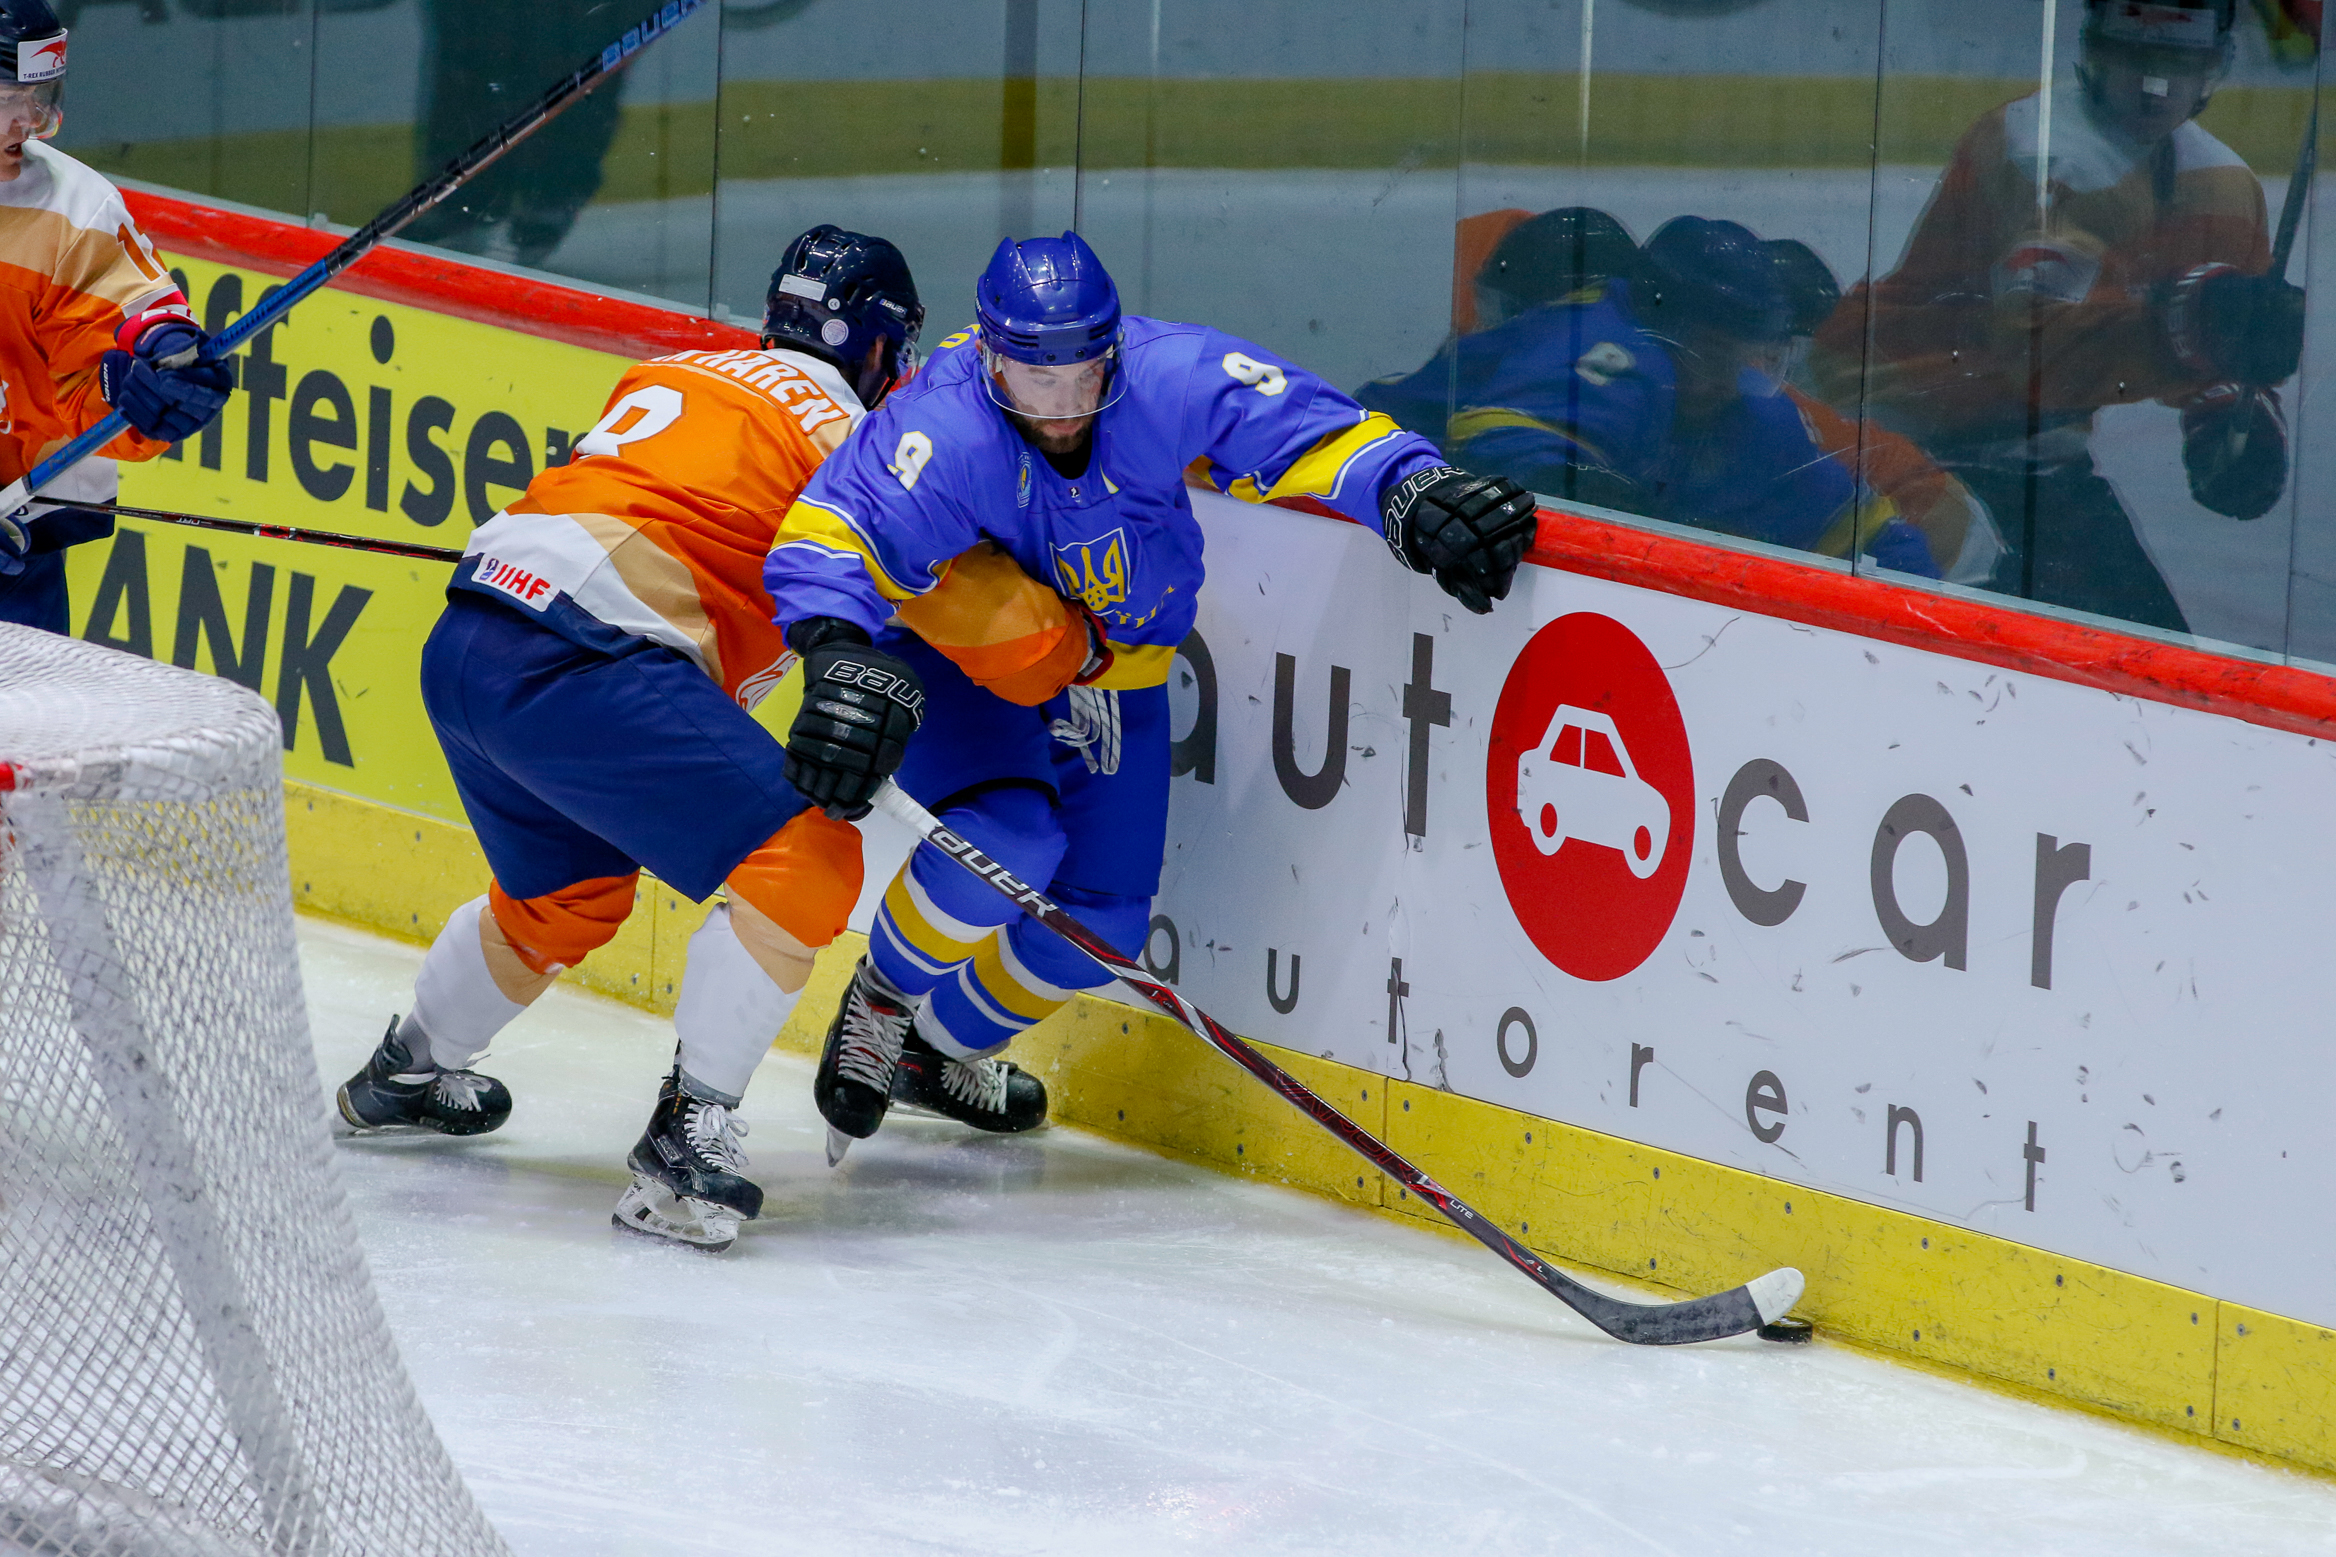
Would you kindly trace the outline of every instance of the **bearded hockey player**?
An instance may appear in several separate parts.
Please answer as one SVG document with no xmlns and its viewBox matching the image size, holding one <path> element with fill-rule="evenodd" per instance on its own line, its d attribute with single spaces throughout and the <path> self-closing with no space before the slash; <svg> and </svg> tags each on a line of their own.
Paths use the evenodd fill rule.
<svg viewBox="0 0 2336 1557">
<path fill-rule="evenodd" d="M 1886 498 L 1818 442 L 1802 407 L 1778 379 L 1794 332 L 1795 302 L 1776 252 L 1738 224 L 1692 216 L 1675 217 L 1634 254 L 1628 235 L 1604 212 L 1567 209 L 1522 225 L 1493 251 L 1477 287 L 1477 317 L 1491 326 L 1460 337 L 1414 375 L 1365 386 L 1360 401 L 1422 431 L 1441 427 L 1443 448 L 1461 466 L 1511 472 L 1546 494 L 1833 556 L 1868 553 L 1884 566 L 1931 577 L 1939 572 L 1928 545 Z M 1538 271 L 1580 283 L 1569 290 L 1526 281 Z"/>
<path fill-rule="evenodd" d="M 147 460 L 206 426 L 224 404 L 233 382 L 226 365 L 196 360 L 207 338 L 192 320 L 185 300 L 132 220 L 118 191 L 101 175 L 44 143 L 61 125 L 68 33 L 45 0 L 0 0 L 0 485 L 15 481 L 57 447 L 120 409 L 133 428 L 54 483 L 22 515 L 0 515 L 0 620 L 69 632 L 64 548 L 113 533 L 111 515 L 63 506 L 56 500 L 111 501 L 118 487 L 116 459 Z"/>
<path fill-rule="evenodd" d="M 740 1095 L 796 1001 L 818 951 L 843 927 L 862 879 L 857 831 L 808 804 L 785 777 L 786 752 L 748 713 L 791 663 L 760 575 L 779 523 L 816 467 L 911 368 L 922 311 L 907 265 L 891 243 L 822 225 L 792 242 L 770 287 L 760 350 L 684 351 L 631 368 L 569 464 L 545 470 L 521 499 L 476 531 L 421 658 L 424 700 L 494 878 L 486 895 L 456 910 L 426 956 L 409 1010 L 339 1093 L 340 1111 L 358 1131 L 403 1127 L 469 1136 L 501 1126 L 513 1106 L 507 1088 L 472 1068 L 497 1032 L 625 922 L 643 866 L 692 899 L 728 892 L 692 937 L 675 1017 L 679 1053 L 628 1163 L 634 1176 L 615 1210 L 617 1225 L 719 1250 L 760 1210 L 761 1190 L 742 1175 Z"/>
<path fill-rule="evenodd" d="M 2287 439 L 2275 387 L 2295 373 L 2304 329 L 2301 291 L 2271 274 L 2263 192 L 2241 159 L 2195 122 L 2231 61 L 2234 0 L 2088 0 L 2075 79 L 2057 86 L 2047 145 L 2044 101 L 2032 94 L 1985 115 L 1962 139 L 1895 272 L 1855 293 L 1820 333 L 1812 367 L 1835 405 L 1864 404 L 1958 476 L 1991 510 L 2007 544 L 1991 587 L 2054 604 L 2181 632 L 2187 621 L 2114 490 L 2095 468 L 2089 441 L 2101 407 L 2154 399 L 2180 409 L 2190 489 L 2204 507 L 2243 520 L 2266 512 L 2286 485 Z"/>
<path fill-rule="evenodd" d="M 1428 443 L 1262 348 L 1204 327 L 1122 315 L 1114 283 L 1081 237 L 1003 242 L 977 284 L 977 328 L 956 336 L 814 476 L 782 528 L 764 574 L 789 643 L 805 657 L 805 704 L 789 736 L 789 774 L 804 793 L 842 816 L 862 815 L 886 773 L 1025 881 L 1037 883 L 1121 948 L 1141 944 L 1162 862 L 1169 777 L 1167 675 L 1194 619 L 1203 541 L 1184 486 L 1187 467 L 1202 460 L 1214 486 L 1246 500 L 1299 499 L 1381 533 L 1397 558 L 1479 613 L 1506 595 L 1535 523 L 1532 499 L 1512 483 L 1451 469 Z M 1042 1084 L 994 1056 L 1014 1036 L 1099 980 L 1084 958 L 926 845 L 888 888 L 864 958 L 832 1022 L 814 1086 L 834 1158 L 878 1128 L 892 1099 L 994 1131 L 1028 1130 L 1046 1115 Z M 896 693 L 877 713 L 836 704 L 834 693 L 882 684 Z"/>
</svg>

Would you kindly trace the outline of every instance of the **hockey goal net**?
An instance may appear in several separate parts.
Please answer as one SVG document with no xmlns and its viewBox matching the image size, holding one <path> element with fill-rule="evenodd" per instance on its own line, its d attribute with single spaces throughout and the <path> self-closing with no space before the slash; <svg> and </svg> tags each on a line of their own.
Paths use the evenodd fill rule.
<svg viewBox="0 0 2336 1557">
<path fill-rule="evenodd" d="M 297 965 L 284 833 L 279 723 L 261 699 L 232 683 L 29 629 L 0 625 L 0 1549 L 102 1557 L 504 1552 L 415 1398 L 386 1325 L 338 1178 Z"/>
</svg>

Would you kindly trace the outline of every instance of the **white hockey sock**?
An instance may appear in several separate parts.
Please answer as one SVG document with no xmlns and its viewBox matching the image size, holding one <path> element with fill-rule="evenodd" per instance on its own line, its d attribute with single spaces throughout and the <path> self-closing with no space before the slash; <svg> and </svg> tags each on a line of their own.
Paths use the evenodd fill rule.
<svg viewBox="0 0 2336 1557">
<path fill-rule="evenodd" d="M 445 1069 L 463 1069 L 486 1050 L 496 1034 L 527 1007 L 509 999 L 496 984 L 481 944 L 480 919 L 488 900 L 482 896 L 456 909 L 430 947 L 416 981 L 413 1008 L 401 1031 L 418 1065 L 434 1064 Z M 426 1037 L 427 1043 L 416 1045 L 415 1037 Z"/>
<path fill-rule="evenodd" d="M 727 905 L 717 906 L 690 939 L 683 981 L 674 1016 L 681 1068 L 698 1095 L 735 1100 L 742 1095 L 754 1071 L 796 1005 L 800 992 L 783 992 L 737 939 Z"/>
</svg>

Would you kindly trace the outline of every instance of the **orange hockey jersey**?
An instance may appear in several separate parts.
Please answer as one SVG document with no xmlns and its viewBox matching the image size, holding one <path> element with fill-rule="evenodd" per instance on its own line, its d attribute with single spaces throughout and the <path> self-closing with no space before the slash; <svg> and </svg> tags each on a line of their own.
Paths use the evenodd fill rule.
<svg viewBox="0 0 2336 1557">
<path fill-rule="evenodd" d="M 760 702 L 791 663 L 761 573 L 780 522 L 810 474 L 865 414 L 857 397 L 832 366 L 795 351 L 746 349 L 684 352 L 636 364 L 620 379 L 599 423 L 576 442 L 573 460 L 537 475 L 523 496 L 474 532 L 453 584 L 503 598 L 558 623 L 579 613 L 595 627 L 664 644 L 685 654 L 746 708 Z"/>
<path fill-rule="evenodd" d="M 2269 243 L 2262 189 L 2243 161 L 2196 122 L 2185 123 L 2156 146 L 2139 150 L 2092 120 L 2074 83 L 2068 82 L 2046 152 L 2038 97 L 2025 97 L 1987 114 L 1965 135 L 1893 274 L 1854 290 L 1820 330 L 1811 364 L 1825 398 L 1839 406 L 1863 401 L 1872 412 L 1926 444 L 2028 437 L 2031 418 L 2081 437 L 2099 407 L 2158 398 L 2176 403 L 2211 383 L 2180 365 L 2166 339 L 2158 291 L 2197 266 L 2217 261 L 2256 274 L 2268 267 Z M 2039 162 L 2046 157 L 2047 221 L 2038 224 Z"/>
<path fill-rule="evenodd" d="M 137 333 L 159 317 L 188 315 L 184 298 L 144 237 L 138 232 L 118 191 L 100 174 L 40 141 L 27 141 L 19 177 L 0 185 L 0 483 L 16 480 L 55 447 L 103 419 L 111 409 L 99 395 L 98 361 L 108 349 L 132 344 Z M 111 495 L 112 470 L 94 461 L 82 481 L 52 495 L 91 498 Z M 111 458 L 150 459 L 167 446 L 127 431 L 102 451 Z M 105 491 L 88 490 L 91 475 L 101 477 Z"/>
</svg>

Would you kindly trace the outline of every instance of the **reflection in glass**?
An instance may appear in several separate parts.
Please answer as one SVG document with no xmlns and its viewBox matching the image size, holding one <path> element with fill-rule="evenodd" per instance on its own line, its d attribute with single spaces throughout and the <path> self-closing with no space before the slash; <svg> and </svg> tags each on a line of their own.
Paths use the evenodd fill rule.
<svg viewBox="0 0 2336 1557">
<path fill-rule="evenodd" d="M 2126 495 L 2176 493 L 2160 460 L 2149 483 L 2112 479 L 2097 439 L 2106 409 L 2157 402 L 2174 422 L 2119 423 L 2125 435 L 2146 430 L 2156 450 L 2175 444 L 2192 505 L 2178 520 L 2196 535 L 2210 513 L 2247 521 L 2271 511 L 2287 486 L 2287 438 L 2278 386 L 2294 375 L 2303 338 L 2302 293 L 2273 274 L 2264 189 L 2243 158 L 2197 120 L 2229 75 L 2239 46 L 2231 0 L 2137 6 L 2095 2 L 2063 8 L 2070 37 L 2028 35 L 2032 87 L 1969 124 L 1890 272 L 1854 292 L 1818 332 L 1811 377 L 1838 405 L 1862 402 L 1871 417 L 1916 441 L 1975 495 L 1991 520 L 1977 534 L 1996 554 L 1985 585 L 2026 598 L 2180 633 L 2192 626 Z M 1910 32 L 1964 23 L 1916 20 L 1904 5 Z"/>
</svg>

